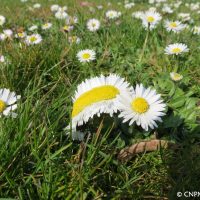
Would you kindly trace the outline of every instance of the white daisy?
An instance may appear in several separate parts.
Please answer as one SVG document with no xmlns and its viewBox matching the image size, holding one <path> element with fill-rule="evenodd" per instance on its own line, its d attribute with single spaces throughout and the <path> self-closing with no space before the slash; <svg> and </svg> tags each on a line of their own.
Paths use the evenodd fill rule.
<svg viewBox="0 0 200 200">
<path fill-rule="evenodd" d="M 172 21 L 166 20 L 165 23 L 165 28 L 166 28 L 168 32 L 172 31 L 176 33 L 177 33 L 183 30 L 184 28 L 185 30 L 185 25 L 183 24 L 179 21 Z"/>
<path fill-rule="evenodd" d="M 55 17 L 58 19 L 67 19 L 68 15 L 65 11 L 58 10 L 55 14 Z"/>
<path fill-rule="evenodd" d="M 87 50 L 82 50 L 78 52 L 77 57 L 79 61 L 84 63 L 85 62 L 89 62 L 95 60 L 96 56 L 96 54 L 94 50 L 86 49 Z"/>
<path fill-rule="evenodd" d="M 193 33 L 199 35 L 200 35 L 200 26 L 195 26 L 193 29 Z"/>
<path fill-rule="evenodd" d="M 9 89 L 3 88 L 5 89 L 0 89 L 0 117 L 2 117 L 2 115 L 9 116 L 9 115 L 13 117 L 14 119 L 17 115 L 17 114 L 13 112 L 17 107 L 17 104 L 16 103 L 19 98 L 20 100 L 20 96 L 17 96 L 15 92 L 11 92 Z"/>
<path fill-rule="evenodd" d="M 1 26 L 6 22 L 6 18 L 4 16 L 0 15 L 0 26 Z"/>
<path fill-rule="evenodd" d="M 13 36 L 13 31 L 10 29 L 7 29 L 3 30 L 3 32 L 6 36 L 7 38 L 11 38 L 12 34 Z"/>
<path fill-rule="evenodd" d="M 113 74 L 112 74 L 108 76 L 101 75 L 100 77 L 96 77 L 89 79 L 87 79 L 84 81 L 79 85 L 78 86 L 73 99 L 72 123 L 72 127 L 80 126 L 87 122 L 88 122 L 89 119 L 93 118 L 94 115 L 100 116 L 101 113 L 106 113 L 111 115 L 109 116 L 111 116 L 118 111 L 118 108 L 114 105 L 116 105 L 116 98 L 117 96 L 123 94 L 121 93 L 131 92 L 133 88 L 129 88 L 129 84 L 122 78 L 117 75 Z"/>
<path fill-rule="evenodd" d="M 169 13 L 170 14 L 174 12 L 172 8 L 166 5 L 162 8 L 162 11 L 165 13 Z"/>
<path fill-rule="evenodd" d="M 38 26 L 37 25 L 33 25 L 27 29 L 30 31 L 33 31 L 38 29 Z"/>
<path fill-rule="evenodd" d="M 68 7 L 66 6 L 62 6 L 64 7 L 59 7 L 58 11 L 63 12 L 63 11 L 67 11 Z"/>
<path fill-rule="evenodd" d="M 189 50 L 187 46 L 187 45 L 180 43 L 174 43 L 176 44 L 171 44 L 166 47 L 165 50 L 165 54 L 172 55 L 178 55 L 185 52 L 188 52 Z"/>
<path fill-rule="evenodd" d="M 142 15 L 141 19 L 142 19 L 143 26 L 147 29 L 148 28 L 151 30 L 155 28 L 158 23 L 159 23 L 162 18 L 160 14 L 158 12 L 152 11 L 147 11 Z"/>
<path fill-rule="evenodd" d="M 92 32 L 93 32 L 97 31 L 100 27 L 100 21 L 96 19 L 90 19 L 89 21 L 88 19 L 87 26 L 88 30 Z"/>
<path fill-rule="evenodd" d="M 110 10 L 106 12 L 106 17 L 109 19 L 115 19 L 120 17 L 121 16 L 121 12 L 118 12 L 114 10 Z"/>
<path fill-rule="evenodd" d="M 26 32 L 17 32 L 19 33 L 15 34 L 15 38 L 21 38 L 21 39 L 26 37 L 27 36 Z"/>
<path fill-rule="evenodd" d="M 162 122 L 161 116 L 164 116 L 165 114 L 163 111 L 165 110 L 166 104 L 164 104 L 160 94 L 156 94 L 156 91 L 149 88 L 145 89 L 141 83 L 140 85 L 136 85 L 136 87 L 135 91 L 126 95 L 119 95 L 117 99 L 118 103 L 117 102 L 120 112 L 119 117 L 121 117 L 125 120 L 122 121 L 125 122 L 129 121 L 129 125 L 132 125 L 135 121 L 138 126 L 141 126 L 144 130 L 148 131 L 149 127 L 152 129 L 157 126 L 156 122 L 154 121 L 158 121 Z"/>
<path fill-rule="evenodd" d="M 132 17 L 133 17 L 137 19 L 141 19 L 143 15 L 143 12 L 141 11 L 137 11 L 132 13 Z"/>
<path fill-rule="evenodd" d="M 38 44 L 42 41 L 42 39 L 41 35 L 37 34 L 33 34 L 29 36 L 27 36 L 25 41 L 27 45 L 31 45 Z"/>
<path fill-rule="evenodd" d="M 191 20 L 191 18 L 190 13 L 180 13 L 179 12 L 178 17 L 182 19 L 182 21 L 185 21 L 183 22 Z"/>
<path fill-rule="evenodd" d="M 37 9 L 41 7 L 41 4 L 37 3 L 33 5 L 33 8 Z"/>
<path fill-rule="evenodd" d="M 63 28 L 64 33 L 65 32 L 69 32 L 73 30 L 74 28 L 74 26 L 70 25 L 65 25 Z"/>
<path fill-rule="evenodd" d="M 171 72 L 170 75 L 171 79 L 174 81 L 179 81 L 184 77 L 182 75 L 175 72 Z"/>
<path fill-rule="evenodd" d="M 60 8 L 60 6 L 56 4 L 50 6 L 52 7 L 50 8 L 52 12 L 55 12 L 59 10 Z"/>
<path fill-rule="evenodd" d="M 52 23 L 46 23 L 44 24 L 43 24 L 41 28 L 44 30 L 50 29 L 52 27 Z"/>
<path fill-rule="evenodd" d="M 69 25 L 73 25 L 78 23 L 78 17 L 74 16 L 68 16 L 66 19 L 66 24 Z"/>
<path fill-rule="evenodd" d="M 4 33 L 0 33 L 0 41 L 3 41 L 7 39 L 7 37 Z"/>
<path fill-rule="evenodd" d="M 68 39 L 69 43 L 72 44 L 74 43 L 79 44 L 80 42 L 80 38 L 76 36 L 69 36 Z"/>
<path fill-rule="evenodd" d="M 0 63 L 4 63 L 5 61 L 5 57 L 2 55 L 0 55 Z"/>
<path fill-rule="evenodd" d="M 135 3 L 131 2 L 132 3 L 126 3 L 124 7 L 127 9 L 130 9 L 135 6 Z"/>
</svg>

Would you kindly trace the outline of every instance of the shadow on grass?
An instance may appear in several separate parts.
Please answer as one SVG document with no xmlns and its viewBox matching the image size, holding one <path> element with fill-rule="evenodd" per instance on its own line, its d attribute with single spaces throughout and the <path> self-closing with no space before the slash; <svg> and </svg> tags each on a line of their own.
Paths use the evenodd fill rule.
<svg viewBox="0 0 200 200">
<path fill-rule="evenodd" d="M 198 135 L 200 132 L 200 126 L 198 126 L 194 131 L 194 135 L 195 136 L 191 135 L 185 138 L 184 139 L 181 143 L 181 145 L 179 149 L 170 152 L 170 155 L 166 156 L 163 157 L 164 161 L 168 167 L 168 175 L 171 180 L 171 188 L 169 191 L 168 197 L 173 200 L 176 199 L 193 199 L 195 196 L 195 199 L 200 199 L 200 139 Z M 195 192 L 199 192 L 199 194 L 195 194 Z"/>
</svg>

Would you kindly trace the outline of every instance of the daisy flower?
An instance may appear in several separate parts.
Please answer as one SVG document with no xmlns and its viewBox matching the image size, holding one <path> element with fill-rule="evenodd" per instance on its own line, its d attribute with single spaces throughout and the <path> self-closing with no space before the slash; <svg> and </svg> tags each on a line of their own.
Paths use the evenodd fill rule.
<svg viewBox="0 0 200 200">
<path fill-rule="evenodd" d="M 72 127 L 80 126 L 87 122 L 91 117 L 92 119 L 94 115 L 100 116 L 100 114 L 105 113 L 109 114 L 111 116 L 118 111 L 118 108 L 114 105 L 116 105 L 116 98 L 117 96 L 123 94 L 121 93 L 131 92 L 132 88 L 129 88 L 129 84 L 122 78 L 117 75 L 113 74 L 108 75 L 107 77 L 103 75 L 99 76 L 101 77 L 96 77 L 89 79 L 87 79 L 84 81 L 79 85 L 78 86 L 73 99 L 72 123 Z"/>
<path fill-rule="evenodd" d="M 74 16 L 68 16 L 66 20 L 66 24 L 69 25 L 77 24 L 78 22 L 78 17 Z"/>
<path fill-rule="evenodd" d="M 15 34 L 15 38 L 21 38 L 21 39 L 26 37 L 27 36 L 26 32 L 19 32 Z"/>
<path fill-rule="evenodd" d="M 59 10 L 60 8 L 60 6 L 56 4 L 50 6 L 52 7 L 50 8 L 52 12 L 55 12 Z"/>
<path fill-rule="evenodd" d="M 74 43 L 79 44 L 80 42 L 80 38 L 76 36 L 70 36 L 69 35 L 68 40 L 70 44 Z"/>
<path fill-rule="evenodd" d="M 13 31 L 10 29 L 7 29 L 3 30 L 3 32 L 6 36 L 7 38 L 11 38 L 12 34 L 13 36 Z"/>
<path fill-rule="evenodd" d="M 30 31 L 33 31 L 38 29 L 38 26 L 37 25 L 33 25 L 27 29 Z"/>
<path fill-rule="evenodd" d="M 5 61 L 5 57 L 2 55 L 0 55 L 0 63 L 4 63 Z"/>
<path fill-rule="evenodd" d="M 33 5 L 33 8 L 37 9 L 41 7 L 41 4 L 37 3 Z"/>
<path fill-rule="evenodd" d="M 188 52 L 189 50 L 187 46 L 187 45 L 180 43 L 174 43 L 176 44 L 171 44 L 166 47 L 165 50 L 165 54 L 172 55 L 178 55 L 185 52 Z"/>
<path fill-rule="evenodd" d="M 121 12 L 118 12 L 114 10 L 110 10 L 106 12 L 106 17 L 109 19 L 115 19 L 120 17 L 121 16 Z"/>
<path fill-rule="evenodd" d="M 142 20 L 143 25 L 145 28 L 149 28 L 151 30 L 155 28 L 158 23 L 159 23 L 162 18 L 160 14 L 159 13 L 155 11 L 149 11 L 151 10 L 147 11 L 143 14 L 141 18 Z"/>
<path fill-rule="evenodd" d="M 0 15 L 0 26 L 1 26 L 6 22 L 6 18 L 4 16 Z"/>
<path fill-rule="evenodd" d="M 16 103 L 19 98 L 20 100 L 20 96 L 17 96 L 15 92 L 11 92 L 9 89 L 3 88 L 5 89 L 0 89 L 0 117 L 2 117 L 2 115 L 8 116 L 11 115 L 14 119 L 17 115 L 17 114 L 13 112 L 17 107 L 17 104 Z"/>
<path fill-rule="evenodd" d="M 65 32 L 69 32 L 73 30 L 74 28 L 74 26 L 69 25 L 65 25 L 63 28 L 64 33 Z"/>
<path fill-rule="evenodd" d="M 44 30 L 50 29 L 52 27 L 52 23 L 46 23 L 44 24 L 43 24 L 41 28 Z"/>
<path fill-rule="evenodd" d="M 193 29 L 193 33 L 199 35 L 200 35 L 200 26 L 195 26 Z"/>
<path fill-rule="evenodd" d="M 130 9 L 135 6 L 135 3 L 131 2 L 133 3 L 126 3 L 124 7 L 127 9 Z"/>
<path fill-rule="evenodd" d="M 90 19 L 89 21 L 88 19 L 87 26 L 88 30 L 92 32 L 93 32 L 97 31 L 100 27 L 100 21 L 96 19 Z"/>
<path fill-rule="evenodd" d="M 84 63 L 85 62 L 89 62 L 95 60 L 96 56 L 96 54 L 94 50 L 86 49 L 87 50 L 82 50 L 78 52 L 77 57 L 79 61 Z"/>
<path fill-rule="evenodd" d="M 164 13 L 169 13 L 170 14 L 174 12 L 172 8 L 166 5 L 166 6 L 163 7 L 162 10 Z"/>
<path fill-rule="evenodd" d="M 27 36 L 25 41 L 27 45 L 31 45 L 38 44 L 42 41 L 42 39 L 41 35 L 37 34 L 33 34 L 29 36 Z"/>
<path fill-rule="evenodd" d="M 143 14 L 143 12 L 141 11 L 137 11 L 132 13 L 132 17 L 136 18 L 137 19 L 141 19 L 141 18 Z"/>
<path fill-rule="evenodd" d="M 191 20 L 191 18 L 190 13 L 180 13 L 179 12 L 178 17 L 182 19 L 182 21 L 185 21 L 183 22 Z"/>
<path fill-rule="evenodd" d="M 136 85 L 136 89 L 133 92 L 126 95 L 119 95 L 117 99 L 118 101 L 118 106 L 120 110 L 120 112 L 119 117 L 123 118 L 123 122 L 125 122 L 129 121 L 129 125 L 132 125 L 135 121 L 138 126 L 141 126 L 144 130 L 148 131 L 149 127 L 152 129 L 157 126 L 156 121 L 158 121 L 162 122 L 161 116 L 165 115 L 164 111 L 165 111 L 166 104 L 164 104 L 160 94 L 156 94 L 156 91 L 149 88 L 145 89 L 141 83 L 140 85 Z"/>
<path fill-rule="evenodd" d="M 59 10 L 55 13 L 55 17 L 58 19 L 66 19 L 68 16 L 68 14 L 64 11 Z"/>
<path fill-rule="evenodd" d="M 165 23 L 165 28 L 166 28 L 168 32 L 172 31 L 176 33 L 180 32 L 181 31 L 185 28 L 185 25 L 183 24 L 179 21 L 172 21 L 166 20 Z"/>
<path fill-rule="evenodd" d="M 171 79 L 176 82 L 176 81 L 180 81 L 183 77 L 182 75 L 175 72 L 171 72 L 170 75 Z"/>
</svg>

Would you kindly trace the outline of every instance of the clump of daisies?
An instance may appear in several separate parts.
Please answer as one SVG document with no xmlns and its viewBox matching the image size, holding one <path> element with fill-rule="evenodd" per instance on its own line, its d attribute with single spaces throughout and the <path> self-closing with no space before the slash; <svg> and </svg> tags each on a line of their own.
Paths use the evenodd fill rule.
<svg viewBox="0 0 200 200">
<path fill-rule="evenodd" d="M 17 100 L 21 99 L 19 98 L 21 97 L 14 92 L 12 92 L 8 89 L 4 88 L 2 89 L 0 89 L 0 117 L 5 116 L 10 116 L 14 118 L 18 115 L 14 112 L 13 111 L 17 109 Z"/>
<path fill-rule="evenodd" d="M 116 19 L 120 17 L 121 16 L 121 12 L 120 12 L 113 10 L 108 10 L 105 15 L 106 15 L 106 18 L 111 19 Z"/>
<path fill-rule="evenodd" d="M 165 54 L 172 55 L 177 55 L 181 54 L 185 52 L 188 52 L 189 50 L 189 49 L 186 44 L 178 43 L 174 43 L 176 44 L 171 44 L 166 47 L 165 50 Z"/>
<path fill-rule="evenodd" d="M 172 31 L 176 33 L 178 33 L 187 27 L 179 21 L 172 21 L 166 20 L 165 23 L 165 28 L 166 28 L 168 32 Z"/>
<path fill-rule="evenodd" d="M 86 49 L 84 50 L 82 50 L 77 53 L 77 57 L 80 62 L 84 63 L 92 61 L 96 59 L 96 54 L 94 50 Z"/>
<path fill-rule="evenodd" d="M 155 90 L 150 88 L 146 88 L 141 84 L 136 85 L 135 89 L 123 78 L 119 76 L 114 74 L 110 74 L 109 76 L 102 75 L 98 77 L 87 79 L 78 85 L 77 89 L 73 98 L 72 121 L 71 128 L 72 132 L 72 136 L 75 140 L 78 136 L 77 128 L 87 123 L 89 120 L 94 118 L 94 116 L 98 116 L 98 117 L 102 114 L 109 114 L 111 118 L 115 114 L 119 113 L 119 118 L 123 118 L 123 123 L 128 122 L 130 126 L 134 124 L 142 127 L 146 131 L 153 129 L 157 127 L 157 122 L 162 122 L 161 118 L 165 115 L 166 105 L 163 101 L 160 94 L 157 94 Z M 80 136 L 82 139 L 83 135 L 82 131 Z"/>
<path fill-rule="evenodd" d="M 143 26 L 147 29 L 150 29 L 151 30 L 155 28 L 162 18 L 160 14 L 157 12 L 153 10 L 149 10 L 145 12 L 144 12 L 142 16 L 141 17 Z"/>
<path fill-rule="evenodd" d="M 100 26 L 100 21 L 96 19 L 91 19 L 87 21 L 87 29 L 92 32 L 97 32 L 95 31 L 99 30 Z"/>
<path fill-rule="evenodd" d="M 25 40 L 26 44 L 28 45 L 32 45 L 39 44 L 42 40 L 42 38 L 40 34 L 34 34 L 27 36 Z"/>
<path fill-rule="evenodd" d="M 0 15 L 0 26 L 1 26 L 6 22 L 6 18 L 4 16 Z"/>
</svg>

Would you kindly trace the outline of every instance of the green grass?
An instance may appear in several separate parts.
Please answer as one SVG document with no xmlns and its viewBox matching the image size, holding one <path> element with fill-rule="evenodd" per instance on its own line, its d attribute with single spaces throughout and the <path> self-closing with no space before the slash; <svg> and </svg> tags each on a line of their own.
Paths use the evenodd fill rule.
<svg viewBox="0 0 200 200">
<path fill-rule="evenodd" d="M 132 11 L 147 10 L 150 6 L 146 3 L 139 3 L 130 10 L 126 10 L 123 5 L 119 5 L 113 0 L 111 6 L 107 6 L 107 1 L 93 0 L 92 2 L 97 5 L 102 4 L 104 8 L 93 13 L 89 12 L 87 7 L 80 7 L 78 1 L 68 0 L 49 1 L 45 0 L 37 0 L 43 7 L 38 11 L 29 11 L 28 7 L 32 5 L 31 1 L 23 4 L 18 0 L 1 0 L 0 14 L 6 16 L 7 22 L 3 28 L 11 28 L 15 32 L 17 28 L 22 27 L 26 30 L 33 24 L 40 25 L 44 22 L 49 21 L 53 23 L 53 28 L 48 31 L 38 31 L 44 39 L 40 44 L 33 46 L 20 45 L 16 39 L 0 43 L 0 53 L 7 57 L 12 63 L 0 66 L 0 88 L 9 88 L 22 96 L 17 111 L 18 115 L 16 119 L 2 117 L 0 121 L 0 198 L 29 199 L 121 199 L 177 199 L 176 191 L 199 191 L 199 185 L 200 169 L 199 144 L 200 139 L 199 110 L 200 85 L 199 87 L 200 73 L 199 66 L 200 62 L 199 49 L 200 35 L 193 35 L 188 29 L 178 34 L 168 33 L 160 23 L 157 28 L 150 33 L 142 60 L 139 62 L 147 31 L 141 26 L 141 22 L 131 17 Z M 176 150 L 163 150 L 136 155 L 132 160 L 126 163 L 121 163 L 117 158 L 119 151 L 126 146 L 141 140 L 152 138 L 154 131 L 146 132 L 141 129 L 121 124 L 121 121 L 104 116 L 89 123 L 86 128 L 90 130 L 83 142 L 73 141 L 70 136 L 65 133 L 64 129 L 70 122 L 72 103 L 71 99 L 78 84 L 86 78 L 101 74 L 118 73 L 133 85 L 137 83 L 142 83 L 146 86 L 153 86 L 162 96 L 168 105 L 167 115 L 156 131 L 160 138 L 169 140 L 179 144 L 180 148 Z M 68 6 L 68 14 L 78 16 L 79 22 L 70 34 L 80 36 L 81 44 L 69 46 L 67 35 L 60 31 L 64 22 L 55 19 L 49 8 L 54 3 Z M 181 56 L 177 59 L 164 54 L 164 49 L 169 43 L 183 42 L 189 46 L 190 52 Z M 76 57 L 78 51 L 86 48 L 93 49 L 97 52 L 97 59 L 93 62 L 86 65 L 79 62 Z M 105 22 L 105 11 L 112 8 L 122 12 L 122 17 L 118 20 L 119 26 L 113 22 L 109 23 Z M 170 16 L 164 14 L 163 19 L 177 19 L 177 14 L 181 12 L 190 12 L 196 26 L 198 25 L 199 15 L 185 7 L 184 4 Z M 85 26 L 87 20 L 94 17 L 102 21 L 102 28 L 96 33 L 89 32 Z M 170 80 L 169 73 L 178 66 L 178 72 L 184 76 L 183 80 L 176 84 Z"/>
</svg>

